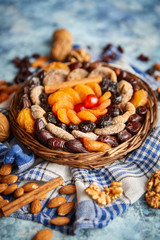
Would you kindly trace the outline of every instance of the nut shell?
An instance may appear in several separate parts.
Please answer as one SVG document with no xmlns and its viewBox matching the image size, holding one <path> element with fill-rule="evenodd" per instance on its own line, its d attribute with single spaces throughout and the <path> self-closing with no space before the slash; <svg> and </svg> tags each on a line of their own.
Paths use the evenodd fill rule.
<svg viewBox="0 0 160 240">
<path fill-rule="evenodd" d="M 6 140 L 10 135 L 10 127 L 9 122 L 5 115 L 1 113 L 0 114 L 0 142 L 2 142 Z"/>
</svg>

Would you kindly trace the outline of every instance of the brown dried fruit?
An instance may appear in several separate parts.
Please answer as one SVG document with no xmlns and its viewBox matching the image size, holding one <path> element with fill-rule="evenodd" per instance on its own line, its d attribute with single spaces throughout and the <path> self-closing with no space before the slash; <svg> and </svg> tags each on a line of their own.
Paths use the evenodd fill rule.
<svg viewBox="0 0 160 240">
<path fill-rule="evenodd" d="M 67 202 L 58 207 L 57 211 L 58 213 L 58 215 L 63 216 L 64 216 L 71 212 L 73 209 L 75 205 L 75 202 Z"/>
<path fill-rule="evenodd" d="M 9 185 L 6 190 L 1 194 L 5 195 L 8 195 L 12 193 L 16 190 L 18 186 L 15 184 L 11 184 L 13 185 Z"/>
<path fill-rule="evenodd" d="M 31 212 L 32 214 L 36 214 L 40 212 L 42 207 L 41 204 L 40 200 L 34 200 L 31 204 Z"/>
<path fill-rule="evenodd" d="M 15 192 L 14 193 L 14 197 L 16 198 L 20 197 L 24 194 L 24 190 L 21 186 L 21 188 L 17 188 Z"/>
<path fill-rule="evenodd" d="M 66 225 L 70 222 L 70 218 L 66 217 L 57 217 L 55 218 L 50 220 L 50 223 L 58 226 L 65 225 Z"/>
<path fill-rule="evenodd" d="M 13 184 L 14 183 L 18 180 L 18 176 L 14 175 L 9 175 L 7 176 L 6 176 L 1 179 L 1 183 Z"/>
<path fill-rule="evenodd" d="M 66 199 L 62 196 L 58 196 L 50 200 L 48 204 L 48 208 L 54 208 L 59 206 L 65 203 L 66 201 Z"/>
<path fill-rule="evenodd" d="M 53 236 L 53 234 L 51 230 L 49 229 L 44 229 L 40 231 L 34 236 L 35 237 L 31 240 L 50 240 Z"/>
<path fill-rule="evenodd" d="M 7 189 L 8 185 L 9 184 L 3 183 L 1 184 L 0 185 L 0 193 L 1 193 Z"/>
<path fill-rule="evenodd" d="M 73 62 L 78 62 L 76 61 L 81 62 L 89 62 L 91 60 L 91 56 L 90 55 L 86 50 L 82 49 L 74 49 L 76 50 L 72 50 L 69 55 L 68 57 L 68 61 Z"/>
<path fill-rule="evenodd" d="M 0 169 L 0 175 L 5 176 L 10 174 L 12 170 L 12 164 L 8 163 L 7 163 L 3 165 L 2 166 Z"/>
<path fill-rule="evenodd" d="M 0 103 L 4 102 L 5 101 L 9 98 L 9 95 L 7 93 L 3 92 L 1 93 L 0 94 Z"/>
<path fill-rule="evenodd" d="M 63 40 L 61 39 L 59 40 L 55 40 L 52 47 L 51 52 L 53 59 L 59 61 L 64 61 L 69 53 L 71 52 L 72 48 L 71 42 L 67 40 Z"/>
<path fill-rule="evenodd" d="M 0 201 L 4 199 L 3 198 L 0 194 Z"/>
<path fill-rule="evenodd" d="M 23 187 L 25 193 L 28 192 L 32 191 L 38 188 L 39 187 L 37 183 L 33 182 L 29 182 L 31 183 L 26 183 Z"/>
<path fill-rule="evenodd" d="M 59 189 L 59 193 L 64 194 L 72 194 L 76 193 L 76 189 L 75 185 L 67 185 L 65 186 L 64 186 Z"/>
<path fill-rule="evenodd" d="M 0 120 L 1 118 L 0 125 L 0 142 L 2 142 L 6 140 L 10 135 L 10 127 L 9 122 L 5 115 L 1 113 L 0 114 Z"/>
</svg>

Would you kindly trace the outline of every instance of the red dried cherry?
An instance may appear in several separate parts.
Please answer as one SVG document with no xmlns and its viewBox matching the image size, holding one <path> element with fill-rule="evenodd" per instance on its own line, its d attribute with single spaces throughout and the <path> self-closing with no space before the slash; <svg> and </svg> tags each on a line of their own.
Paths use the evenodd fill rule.
<svg viewBox="0 0 160 240">
<path fill-rule="evenodd" d="M 78 112 L 82 111 L 86 109 L 85 105 L 82 103 L 78 103 L 80 104 L 75 105 L 74 109 L 77 113 Z"/>
<path fill-rule="evenodd" d="M 97 106 L 99 102 L 99 101 L 96 95 L 92 94 L 91 94 L 87 95 L 87 97 L 85 99 L 85 107 L 88 108 L 92 108 Z"/>
</svg>

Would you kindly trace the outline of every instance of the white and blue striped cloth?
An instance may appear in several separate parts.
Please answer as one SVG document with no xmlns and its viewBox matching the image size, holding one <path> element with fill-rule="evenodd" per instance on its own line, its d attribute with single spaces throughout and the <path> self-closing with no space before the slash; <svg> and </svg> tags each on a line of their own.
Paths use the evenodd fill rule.
<svg viewBox="0 0 160 240">
<path fill-rule="evenodd" d="M 9 141 L 4 143 L 5 144 L 0 143 L 0 161 L 8 162 L 12 162 L 19 168 L 14 170 L 17 171 L 19 178 L 19 186 L 23 185 L 25 181 L 31 180 L 34 181 L 38 181 L 39 183 L 46 182 L 58 176 L 62 176 L 64 180 L 64 185 L 70 184 L 72 183 L 76 185 L 77 191 L 77 195 L 65 196 L 68 201 L 76 201 L 76 206 L 75 210 L 68 214 L 72 221 L 66 226 L 55 226 L 50 224 L 49 220 L 57 216 L 57 211 L 55 208 L 51 209 L 47 208 L 48 201 L 55 196 L 59 195 L 58 190 L 60 187 L 47 194 L 46 200 L 41 202 L 42 204 L 42 211 L 38 214 L 31 214 L 29 205 L 25 206 L 10 216 L 39 222 L 47 226 L 68 234 L 77 234 L 81 229 L 94 228 L 101 228 L 108 225 L 109 222 L 119 215 L 123 213 L 126 209 L 143 195 L 145 191 L 145 184 L 147 180 L 155 170 L 160 169 L 159 158 L 160 160 L 160 127 L 158 123 L 157 126 L 151 134 L 144 142 L 141 147 L 123 159 L 118 160 L 111 164 L 96 170 L 95 169 L 89 170 L 59 165 L 37 158 L 34 159 L 34 155 L 28 151 L 25 147 L 12 136 Z M 108 185 L 113 181 L 121 181 L 123 185 L 123 194 L 121 197 L 105 207 L 101 207 L 94 202 L 85 192 L 84 189 L 92 183 L 97 184 L 102 189 L 107 185 Z M 154 85 L 156 84 L 154 80 L 150 81 L 150 77 L 136 69 L 135 69 L 142 78 L 147 80 Z M 127 64 L 127 69 L 131 69 Z"/>
</svg>

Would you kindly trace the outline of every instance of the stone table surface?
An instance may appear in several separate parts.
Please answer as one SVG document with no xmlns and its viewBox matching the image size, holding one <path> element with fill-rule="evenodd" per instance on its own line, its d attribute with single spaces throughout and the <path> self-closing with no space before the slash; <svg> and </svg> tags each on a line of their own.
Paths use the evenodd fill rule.
<svg viewBox="0 0 160 240">
<path fill-rule="evenodd" d="M 22 0 L 0 0 L 0 79 L 6 79 L 11 82 L 15 74 L 16 70 L 10 60 L 16 56 L 22 57 L 36 52 L 45 55 L 49 53 L 51 45 L 51 40 L 53 32 L 56 28 L 66 28 L 74 35 L 74 43 L 89 46 L 97 52 L 108 43 L 112 43 L 116 45 L 120 45 L 124 47 L 126 60 L 143 70 L 145 70 L 155 62 L 160 62 L 160 0 L 136 0 L 132 1 L 128 0 L 98 0 L 89 0 L 83 1 L 75 0 Z M 120 239 L 126 240 L 155 239 L 160 239 L 160 229 L 159 225 L 160 217 L 160 210 L 150 208 L 146 203 L 143 196 L 122 215 L 113 220 L 108 226 L 102 229 L 87 230 L 83 231 L 77 236 L 67 236 L 56 231 L 53 231 L 54 235 L 53 239 L 81 240 Z M 42 224 L 8 217 L 0 219 L 0 240 L 30 240 L 38 230 L 45 228 Z M 136 59 L 141 52 L 150 57 L 150 61 L 146 63 L 141 62 Z"/>
</svg>

